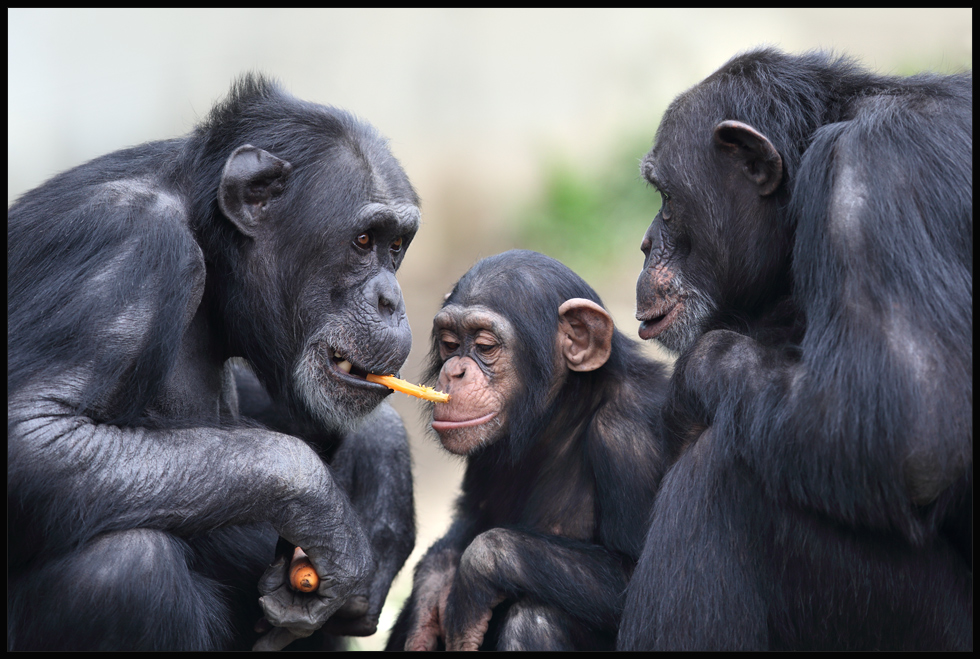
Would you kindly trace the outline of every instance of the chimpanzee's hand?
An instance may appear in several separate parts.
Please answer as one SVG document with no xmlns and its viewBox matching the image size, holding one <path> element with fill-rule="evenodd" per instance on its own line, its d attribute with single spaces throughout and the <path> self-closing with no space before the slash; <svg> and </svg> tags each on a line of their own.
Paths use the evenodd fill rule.
<svg viewBox="0 0 980 659">
<path fill-rule="evenodd" d="M 329 570 L 322 569 L 324 565 L 336 567 L 330 560 L 324 560 L 325 553 L 309 547 L 306 552 L 320 579 L 318 590 L 312 593 L 303 593 L 293 590 L 289 584 L 287 556 L 279 556 L 259 580 L 260 603 L 266 620 L 275 627 L 256 642 L 252 650 L 280 650 L 297 638 L 304 638 L 323 626 L 326 621 L 346 603 L 351 594 L 359 584 L 349 579 L 339 579 Z"/>
<path fill-rule="evenodd" d="M 484 605 L 470 606 L 464 612 L 461 608 L 459 602 L 452 602 L 452 592 L 449 599 L 451 601 L 444 604 L 444 609 L 455 606 L 454 613 L 444 625 L 444 632 L 447 651 L 475 651 L 479 649 L 487 632 L 493 609 L 505 599 L 503 594 L 495 594 Z"/>
<path fill-rule="evenodd" d="M 325 626 L 325 630 L 331 634 L 343 636 L 370 636 L 377 631 L 380 609 L 372 611 L 371 602 L 362 588 L 347 600 L 344 604 L 328 621 Z"/>
<path fill-rule="evenodd" d="M 492 576 L 497 565 L 496 555 L 503 543 L 501 536 L 506 536 L 507 532 L 500 529 L 493 529 L 478 535 L 462 554 L 444 609 L 447 613 L 443 619 L 447 651 L 477 651 L 482 644 L 495 606 L 504 601 L 505 595 L 494 584 Z"/>
<path fill-rule="evenodd" d="M 412 596 L 414 600 L 414 612 L 404 649 L 411 651 L 432 651 L 437 649 L 438 638 L 446 638 L 443 626 L 446 613 L 446 603 L 456 570 L 455 557 L 449 560 L 443 559 L 435 570 L 431 565 L 424 562 L 417 576 Z"/>
</svg>

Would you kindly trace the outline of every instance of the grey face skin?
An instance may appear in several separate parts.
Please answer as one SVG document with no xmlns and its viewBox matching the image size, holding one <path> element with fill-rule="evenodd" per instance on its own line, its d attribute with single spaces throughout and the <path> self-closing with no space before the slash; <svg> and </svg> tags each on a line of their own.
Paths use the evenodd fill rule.
<svg viewBox="0 0 980 659">
<path fill-rule="evenodd" d="M 394 275 L 419 225 L 420 215 L 417 206 L 401 203 L 384 204 L 373 202 L 366 205 L 357 213 L 351 243 L 354 247 L 348 263 L 354 264 L 351 275 L 335 284 L 328 298 L 343 301 L 337 313 L 324 312 L 317 324 L 321 327 L 305 344 L 294 374 L 298 396 L 310 412 L 328 427 L 346 431 L 352 430 L 359 419 L 375 407 L 391 389 L 363 379 L 367 373 L 382 375 L 396 375 L 409 354 L 412 338 L 400 287 Z M 321 294 L 311 285 L 299 295 L 302 303 Z M 315 277 L 313 281 L 326 280 L 331 268 L 324 267 L 322 277 Z"/>
<path fill-rule="evenodd" d="M 704 110 L 713 82 L 702 89 L 696 88 L 678 97 L 664 115 L 654 146 L 641 162 L 641 175 L 661 194 L 661 208 L 643 238 L 644 265 L 637 282 L 637 319 L 641 321 L 640 338 L 656 340 L 679 354 L 691 346 L 702 333 L 734 321 L 730 316 L 748 317 L 767 314 L 765 301 L 788 292 L 788 269 L 793 237 L 791 223 L 781 221 L 786 201 L 782 157 L 767 137 L 748 124 L 737 121 L 716 121 Z M 706 187 L 700 178 L 710 175 L 712 184 Z"/>
</svg>

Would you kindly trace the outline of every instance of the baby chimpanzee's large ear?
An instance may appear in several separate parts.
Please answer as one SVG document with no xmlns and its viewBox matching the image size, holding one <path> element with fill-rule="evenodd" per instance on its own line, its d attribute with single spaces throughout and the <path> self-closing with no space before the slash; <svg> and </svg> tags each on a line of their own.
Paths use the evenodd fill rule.
<svg viewBox="0 0 980 659">
<path fill-rule="evenodd" d="M 564 302 L 559 308 L 558 345 L 569 369 L 583 372 L 598 369 L 609 359 L 614 328 L 613 319 L 598 303 L 582 298 L 573 298 Z"/>
</svg>

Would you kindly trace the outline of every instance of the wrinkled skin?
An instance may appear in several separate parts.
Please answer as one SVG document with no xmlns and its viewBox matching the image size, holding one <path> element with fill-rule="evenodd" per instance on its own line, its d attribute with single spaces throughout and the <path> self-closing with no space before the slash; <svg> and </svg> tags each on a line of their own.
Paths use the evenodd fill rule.
<svg viewBox="0 0 980 659">
<path fill-rule="evenodd" d="M 257 272 L 262 281 L 279 278 L 267 267 L 277 262 L 275 254 L 289 253 L 312 266 L 299 277 L 295 317 L 316 329 L 304 343 L 290 387 L 313 423 L 334 434 L 348 432 L 390 392 L 386 387 L 365 381 L 364 373 L 388 374 L 397 372 L 410 351 L 411 337 L 400 289 L 394 274 L 418 226 L 419 212 L 415 205 L 396 198 L 383 203 L 376 192 L 371 198 L 338 213 L 332 230 L 350 240 L 342 250 L 312 238 L 316 233 L 300 233 L 301 240 L 285 244 L 270 224 L 255 223 L 262 215 L 235 201 L 226 179 L 239 169 L 235 160 L 248 157 L 236 151 L 226 167 L 219 199 L 226 215 L 255 239 L 256 247 L 245 267 L 249 274 Z M 287 585 L 284 570 L 271 567 L 260 581 L 260 604 L 267 620 L 276 627 L 286 628 L 294 637 L 303 638 L 319 628 L 361 586 L 362 580 L 331 560 L 331 554 L 300 543 L 322 579 L 315 599 L 293 592 Z M 258 171 L 246 171 L 250 181 L 270 177 L 269 165 L 263 167 L 260 159 Z M 275 632 L 280 642 L 289 637 L 282 632 Z M 251 287 L 258 290 L 261 283 L 255 282 Z"/>
<path fill-rule="evenodd" d="M 641 321 L 640 338 L 655 339 L 672 350 L 682 352 L 707 331 L 736 322 L 749 324 L 748 329 L 781 327 L 786 322 L 781 315 L 789 293 L 788 265 L 792 242 L 791 224 L 781 221 L 786 193 L 779 186 L 783 175 L 781 158 L 769 141 L 752 127 L 740 122 L 725 121 L 710 129 L 717 157 L 709 158 L 699 151 L 690 161 L 690 166 L 703 168 L 717 177 L 710 191 L 694 184 L 677 172 L 678 162 L 688 163 L 687 145 L 682 138 L 682 122 L 692 122 L 692 118 L 676 109 L 665 114 L 661 138 L 642 161 L 641 172 L 646 180 L 661 192 L 661 208 L 640 244 L 646 260 L 637 282 L 637 319 Z M 726 158 L 734 164 L 726 167 Z"/>
<path fill-rule="evenodd" d="M 276 430 L 302 437 L 311 443 L 330 463 L 334 477 L 350 498 L 370 542 L 375 563 L 371 576 L 355 589 L 344 604 L 321 629 L 329 635 L 350 636 L 367 636 L 376 633 L 380 614 L 392 581 L 413 549 L 415 533 L 410 454 L 407 435 L 398 414 L 385 402 L 361 422 L 354 433 L 340 436 L 324 431 L 319 424 L 299 424 L 272 401 L 250 373 L 235 370 L 243 413 L 247 410 L 251 417 Z M 260 595 L 283 586 L 282 562 L 277 561 L 260 581 Z M 335 639 L 315 635 L 299 643 L 301 650 L 337 649 Z M 295 638 L 284 629 L 270 638 L 266 647 L 272 649 Z M 291 556 L 293 545 L 280 541 L 279 556 Z M 263 618 L 260 626 L 267 632 L 270 624 Z"/>
<path fill-rule="evenodd" d="M 434 406 L 432 425 L 447 451 L 465 456 L 488 444 L 506 431 L 506 402 L 516 389 L 516 374 L 513 350 L 508 348 L 515 340 L 514 330 L 507 319 L 485 308 L 448 305 L 435 316 L 433 332 L 439 343 L 440 356 L 445 361 L 436 385 L 439 390 L 450 394 L 450 402 Z"/>
<path fill-rule="evenodd" d="M 409 651 L 433 651 L 439 649 L 439 641 L 446 638 L 447 601 L 459 561 L 459 553 L 450 548 L 440 552 L 430 552 L 425 561 L 419 565 L 416 571 L 414 593 L 417 592 L 417 604 L 403 648 Z"/>
</svg>

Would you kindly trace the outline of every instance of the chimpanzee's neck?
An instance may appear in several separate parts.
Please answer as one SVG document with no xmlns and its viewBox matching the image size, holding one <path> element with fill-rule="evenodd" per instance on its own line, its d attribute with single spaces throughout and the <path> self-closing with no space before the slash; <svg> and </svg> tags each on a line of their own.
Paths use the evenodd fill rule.
<svg viewBox="0 0 980 659">
<path fill-rule="evenodd" d="M 469 458 L 463 484 L 464 496 L 473 508 L 483 510 L 488 516 L 483 522 L 488 526 L 513 525 L 536 527 L 547 511 L 538 510 L 540 487 L 556 493 L 569 489 L 583 495 L 591 482 L 582 481 L 588 470 L 585 463 L 587 452 L 581 444 L 586 441 L 588 424 L 601 401 L 592 379 L 575 375 L 572 379 L 578 381 L 564 387 L 548 410 L 539 415 L 540 424 L 518 437 L 507 435 Z M 517 446 L 523 440 L 525 445 Z"/>
<path fill-rule="evenodd" d="M 758 309 L 745 312 L 734 312 L 720 315 L 710 329 L 725 329 L 749 336 L 764 345 L 771 346 L 798 344 L 802 340 L 806 325 L 805 317 L 792 295 L 785 295 Z"/>
</svg>

